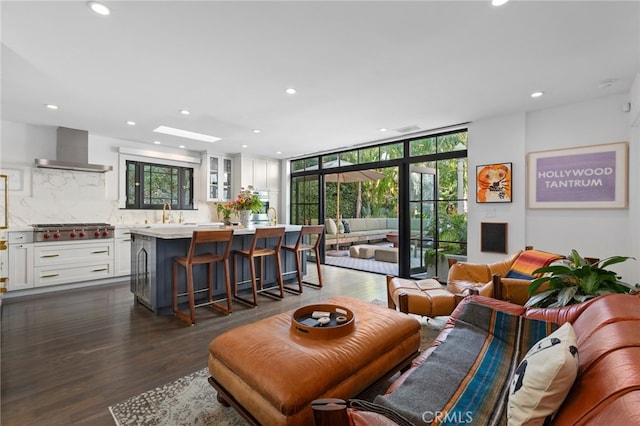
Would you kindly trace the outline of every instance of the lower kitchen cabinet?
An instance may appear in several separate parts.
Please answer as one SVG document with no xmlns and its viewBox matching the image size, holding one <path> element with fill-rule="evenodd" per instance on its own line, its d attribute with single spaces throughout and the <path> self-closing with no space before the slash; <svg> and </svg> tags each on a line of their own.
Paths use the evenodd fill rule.
<svg viewBox="0 0 640 426">
<path fill-rule="evenodd" d="M 114 276 L 127 276 L 131 274 L 131 233 L 129 228 L 115 228 L 114 263 Z"/>
<path fill-rule="evenodd" d="M 93 280 L 114 277 L 114 240 L 105 240 L 103 241 L 78 243 L 74 241 L 57 243 L 34 243 L 34 286 L 36 287 Z"/>
<path fill-rule="evenodd" d="M 33 252 L 34 250 L 32 232 L 8 232 L 9 247 L 8 254 L 9 271 L 8 276 L 7 287 L 8 291 L 20 290 L 33 288 L 34 284 L 33 275 Z"/>
</svg>

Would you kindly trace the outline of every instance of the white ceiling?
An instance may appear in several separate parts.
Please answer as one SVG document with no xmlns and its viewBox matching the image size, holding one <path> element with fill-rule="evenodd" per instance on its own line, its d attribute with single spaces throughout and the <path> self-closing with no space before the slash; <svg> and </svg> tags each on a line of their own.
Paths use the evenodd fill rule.
<svg viewBox="0 0 640 426">
<path fill-rule="evenodd" d="M 241 152 L 278 158 L 287 158 L 400 136 L 394 129 L 415 125 L 426 130 L 513 112 L 530 111 L 628 91 L 635 73 L 640 70 L 640 1 L 513 1 L 502 7 L 492 7 L 488 1 L 352 1 L 255 1 L 138 1 L 111 1 L 112 14 L 106 18 L 92 13 L 84 1 L 2 1 L 2 120 L 83 129 L 93 134 L 147 143 L 160 140 L 164 145 L 231 154 Z M 218 136 L 223 140 L 210 144 L 152 133 L 160 124 Z M 614 79 L 612 87 L 598 88 L 600 81 Z M 528 95 L 539 89 L 546 94 L 535 100 Z M 60 106 L 56 112 L 43 108 L 46 102 Z M 299 92 L 292 96 L 285 93 L 286 87 L 295 87 Z M 181 108 L 192 111 L 190 117 L 179 114 Z M 135 127 L 127 126 L 127 119 L 137 122 Z"/>
</svg>

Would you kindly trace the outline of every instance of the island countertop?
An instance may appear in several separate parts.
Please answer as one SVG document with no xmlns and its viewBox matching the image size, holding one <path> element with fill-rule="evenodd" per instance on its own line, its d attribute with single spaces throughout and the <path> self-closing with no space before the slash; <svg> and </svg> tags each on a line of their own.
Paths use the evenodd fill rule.
<svg viewBox="0 0 640 426">
<path fill-rule="evenodd" d="M 234 235 L 253 235 L 258 228 L 281 227 L 285 227 L 285 232 L 299 232 L 302 225 L 288 225 L 280 224 L 275 226 L 263 225 L 257 225 L 253 227 L 246 228 L 240 227 L 224 227 L 205 225 L 178 224 L 170 225 L 147 225 L 132 227 L 130 232 L 134 233 L 162 239 L 172 239 L 191 238 L 194 230 L 209 230 L 230 229 L 234 229 Z"/>
</svg>

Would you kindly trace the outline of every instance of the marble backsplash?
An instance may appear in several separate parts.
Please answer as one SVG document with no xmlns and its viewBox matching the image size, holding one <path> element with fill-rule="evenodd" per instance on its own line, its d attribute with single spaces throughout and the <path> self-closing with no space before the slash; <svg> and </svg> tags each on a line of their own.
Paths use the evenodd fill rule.
<svg viewBox="0 0 640 426">
<path fill-rule="evenodd" d="M 23 227 L 38 223 L 104 222 L 115 225 L 126 224 L 162 223 L 162 210 L 131 210 L 119 208 L 119 200 L 106 200 L 105 174 L 42 169 L 33 168 L 31 175 L 31 197 L 24 194 L 13 195 L 10 193 L 8 198 L 9 210 L 9 228 Z M 168 211 L 169 222 L 178 223 L 181 215 L 185 222 L 194 222 L 199 223 L 217 221 L 215 203 L 201 202 L 195 203 L 195 210 Z"/>
</svg>

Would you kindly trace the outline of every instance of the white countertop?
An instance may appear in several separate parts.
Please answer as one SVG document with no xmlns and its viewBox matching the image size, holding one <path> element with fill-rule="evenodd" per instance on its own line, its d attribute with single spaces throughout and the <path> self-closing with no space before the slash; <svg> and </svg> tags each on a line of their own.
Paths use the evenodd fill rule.
<svg viewBox="0 0 640 426">
<path fill-rule="evenodd" d="M 234 229 L 234 235 L 251 235 L 255 233 L 255 229 L 260 228 L 268 228 L 273 226 L 265 225 L 257 225 L 248 228 L 236 227 L 221 227 L 216 225 L 174 224 L 167 224 L 163 225 L 157 224 L 152 225 L 139 225 L 130 228 L 132 233 L 163 239 L 170 239 L 191 238 L 194 230 L 229 229 Z M 277 225 L 277 227 L 285 227 L 285 232 L 295 232 L 300 231 L 302 225 Z"/>
</svg>

